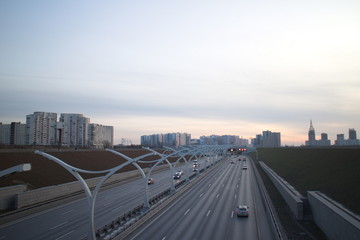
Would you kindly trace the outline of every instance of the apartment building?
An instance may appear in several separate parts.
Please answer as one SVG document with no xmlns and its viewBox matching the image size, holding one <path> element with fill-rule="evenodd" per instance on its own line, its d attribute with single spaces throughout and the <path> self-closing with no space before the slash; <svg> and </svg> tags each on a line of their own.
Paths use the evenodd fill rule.
<svg viewBox="0 0 360 240">
<path fill-rule="evenodd" d="M 158 147 L 167 146 L 176 147 L 184 145 L 190 145 L 191 139 L 191 134 L 183 133 L 168 133 L 164 134 L 159 134 L 145 135 L 141 136 L 141 145 L 147 147 Z"/>
<path fill-rule="evenodd" d="M 88 131 L 90 122 L 89 118 L 83 116 L 83 114 L 75 114 L 61 113 L 59 121 L 57 127 L 57 141 L 63 144 L 67 144 L 71 146 L 83 146 L 88 145 Z"/>
<path fill-rule="evenodd" d="M 0 144 L 3 145 L 25 145 L 26 143 L 26 138 L 25 140 L 26 132 L 26 124 L 22 124 L 19 122 L 13 122 L 10 124 L 4 124 L 0 123 Z"/>
<path fill-rule="evenodd" d="M 114 130 L 112 126 L 106 126 L 99 124 L 94 124 L 90 123 L 90 119 L 80 114 L 61 113 L 59 120 L 57 122 L 57 114 L 48 112 L 35 112 L 26 116 L 26 124 L 24 124 L 13 122 L 10 124 L 4 124 L 0 123 L 0 145 L 32 145 L 55 146 L 62 145 L 74 147 L 92 147 L 99 148 L 104 146 L 109 147 L 113 147 Z"/>
<path fill-rule="evenodd" d="M 114 130 L 112 126 L 106 126 L 98 124 L 88 124 L 88 145 L 95 148 L 101 148 L 105 147 L 110 148 L 113 146 L 113 136 Z"/>
<path fill-rule="evenodd" d="M 42 112 L 35 112 L 26 116 L 26 145 L 56 145 L 56 133 L 57 115 L 56 113 Z"/>
</svg>

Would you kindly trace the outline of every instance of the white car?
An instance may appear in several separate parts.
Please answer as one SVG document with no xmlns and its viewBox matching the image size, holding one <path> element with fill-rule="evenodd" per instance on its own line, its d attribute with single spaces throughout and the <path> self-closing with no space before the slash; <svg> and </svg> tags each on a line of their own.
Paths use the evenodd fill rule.
<svg viewBox="0 0 360 240">
<path fill-rule="evenodd" d="M 183 175 L 184 172 L 182 170 L 178 170 L 174 173 L 177 175 Z"/>
<path fill-rule="evenodd" d="M 242 169 L 245 170 L 247 170 L 247 166 L 245 164 Z"/>
<path fill-rule="evenodd" d="M 248 211 L 249 207 L 245 205 L 239 205 L 241 206 L 237 206 L 235 209 L 235 213 L 236 213 L 238 217 L 247 217 L 249 216 L 249 212 Z"/>
</svg>

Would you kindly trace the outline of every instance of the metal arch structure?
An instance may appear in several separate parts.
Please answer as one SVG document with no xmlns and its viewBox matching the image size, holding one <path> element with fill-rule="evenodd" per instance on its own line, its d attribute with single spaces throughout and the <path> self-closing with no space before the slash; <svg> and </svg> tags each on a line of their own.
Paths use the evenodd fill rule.
<svg viewBox="0 0 360 240">
<path fill-rule="evenodd" d="M 85 170 L 72 166 L 53 156 L 41 151 L 37 150 L 33 153 L 38 154 L 51 160 L 63 167 L 75 177 L 81 184 L 85 192 L 88 202 L 90 223 L 89 230 L 89 235 L 90 239 L 95 240 L 96 238 L 95 234 L 94 213 L 96 198 L 99 191 L 103 183 L 115 173 L 124 167 L 138 160 L 131 160 L 115 167 L 110 169 L 99 171 L 93 171 Z M 92 192 L 84 179 L 79 173 L 96 174 L 107 174 L 102 177 L 99 183 L 97 183 L 95 188 Z"/>
<path fill-rule="evenodd" d="M 148 175 L 147 177 L 144 171 L 137 163 L 138 162 L 145 163 L 145 161 L 141 161 L 141 159 L 146 158 L 146 157 L 156 155 L 154 152 L 149 153 L 142 155 L 139 156 L 135 158 L 131 158 L 117 151 L 115 151 L 111 149 L 106 149 L 106 151 L 108 151 L 114 154 L 122 157 L 129 162 L 133 162 L 131 163 L 139 170 L 142 177 L 143 177 L 144 183 L 144 190 L 145 188 L 144 195 L 144 207 L 148 208 L 149 206 L 148 198 L 149 200 L 148 193 L 148 186 L 147 182 L 149 177 Z M 151 163 L 159 160 L 155 160 L 153 161 L 146 161 L 146 163 Z"/>
<path fill-rule="evenodd" d="M 224 153 L 226 156 L 226 150 L 233 146 L 217 145 L 208 145 L 204 146 L 195 147 L 191 146 L 183 147 L 179 149 L 173 149 L 167 154 L 157 152 L 149 148 L 144 148 L 151 152 L 134 158 L 131 158 L 119 152 L 107 148 L 107 150 L 126 159 L 127 161 L 115 167 L 109 169 L 98 171 L 90 171 L 74 167 L 55 157 L 42 151 L 36 150 L 35 153 L 55 162 L 66 169 L 70 173 L 79 181 L 83 188 L 88 202 L 89 212 L 89 239 L 94 240 L 96 239 L 95 232 L 95 226 L 94 215 L 96 198 L 103 183 L 113 175 L 127 165 L 133 164 L 140 172 L 144 180 L 145 187 L 144 200 L 144 207 L 148 206 L 148 192 L 147 179 L 149 178 L 152 171 L 157 165 L 164 161 L 169 165 L 172 173 L 177 162 L 184 158 L 187 164 L 195 155 L 196 159 L 200 156 L 208 156 L 212 158 L 220 153 L 224 157 Z M 88 185 L 80 173 L 93 174 L 105 174 L 96 185 L 93 191 L 91 191 Z M 155 163 L 150 169 L 147 176 L 141 167 L 136 163 Z M 152 155 L 156 155 L 160 156 L 160 159 L 149 161 L 142 161 L 142 159 Z M 173 166 L 167 158 L 179 156 L 179 157 L 175 162 Z M 175 192 L 174 181 L 171 181 L 171 189 Z M 185 157 L 187 155 L 191 155 L 190 160 L 186 161 Z"/>
<path fill-rule="evenodd" d="M 160 153 L 153 150 L 152 149 L 143 147 L 143 149 L 145 149 L 161 155 L 162 156 L 161 160 L 160 158 L 158 163 L 157 163 L 150 169 L 149 174 L 151 174 L 152 170 L 159 164 L 163 161 L 166 160 L 168 163 L 170 167 L 171 173 L 171 178 L 175 172 L 175 170 L 176 162 L 184 156 L 188 154 L 188 149 L 181 149 L 177 150 L 172 148 L 167 147 L 163 147 L 166 149 L 165 152 L 169 152 L 168 154 Z M 171 157 L 179 157 L 174 163 L 174 165 L 170 163 L 171 162 L 167 159 Z M 170 187 L 170 191 L 173 192 L 175 191 L 175 186 L 174 181 L 171 181 Z M 187 180 L 189 175 L 190 174 L 187 174 Z M 187 172 L 188 170 L 188 164 L 187 166 Z"/>
<path fill-rule="evenodd" d="M 187 154 L 188 156 L 190 151 L 186 150 L 188 149 L 183 149 L 177 150 L 169 147 L 165 147 L 165 148 L 174 152 L 178 158 L 173 164 L 174 164 L 172 174 L 175 174 L 174 170 L 176 169 L 176 166 L 178 162 L 182 159 L 184 159 L 186 166 L 186 170 L 187 172 L 186 177 L 186 181 L 190 180 L 189 179 L 189 161 L 187 161 L 185 157 Z M 183 154 L 182 152 L 183 150 Z"/>
</svg>

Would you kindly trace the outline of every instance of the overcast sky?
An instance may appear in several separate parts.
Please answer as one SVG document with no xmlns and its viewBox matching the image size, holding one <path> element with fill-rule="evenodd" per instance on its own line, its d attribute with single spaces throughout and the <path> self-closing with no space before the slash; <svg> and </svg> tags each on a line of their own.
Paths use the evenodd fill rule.
<svg viewBox="0 0 360 240">
<path fill-rule="evenodd" d="M 348 128 L 355 128 L 360 133 L 360 0 L 238 1 L 185 1 L 152 0 L 74 1 L 1 0 L 0 5 L 0 122 L 26 121 L 26 115 L 39 111 L 61 113 L 80 113 L 90 118 L 90 122 L 115 126 L 115 143 L 120 143 L 121 137 L 131 139 L 133 143 L 140 143 L 140 136 L 157 133 L 184 132 L 192 134 L 193 138 L 215 134 L 230 134 L 250 138 L 266 130 L 281 132 L 282 144 L 299 145 L 305 143 L 311 118 L 318 138 L 322 132 L 328 133 L 332 143 L 338 133 L 344 133 L 348 139 Z"/>
</svg>

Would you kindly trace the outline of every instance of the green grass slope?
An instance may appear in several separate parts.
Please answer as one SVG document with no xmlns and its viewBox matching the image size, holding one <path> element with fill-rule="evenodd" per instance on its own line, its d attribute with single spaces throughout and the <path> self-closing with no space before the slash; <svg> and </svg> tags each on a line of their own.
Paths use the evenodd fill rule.
<svg viewBox="0 0 360 240">
<path fill-rule="evenodd" d="M 359 215 L 360 213 L 360 148 L 283 148 L 275 148 L 271 149 L 258 149 L 259 160 L 263 161 L 279 175 L 287 181 L 301 193 L 305 196 L 307 191 L 320 191 Z"/>
</svg>

